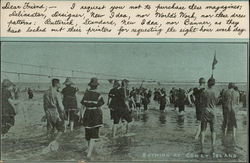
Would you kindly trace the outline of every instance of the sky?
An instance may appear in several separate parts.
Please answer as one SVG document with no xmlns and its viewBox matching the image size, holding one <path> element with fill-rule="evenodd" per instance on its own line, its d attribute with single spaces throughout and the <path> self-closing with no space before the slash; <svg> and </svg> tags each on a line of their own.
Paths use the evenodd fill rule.
<svg viewBox="0 0 250 163">
<path fill-rule="evenodd" d="M 1 46 L 2 71 L 6 71 L 44 74 L 48 74 L 52 73 L 50 69 L 42 68 L 37 68 L 4 63 L 4 61 L 9 61 L 14 62 L 52 67 L 56 67 L 60 69 L 78 70 L 82 71 L 91 72 L 102 73 L 119 76 L 128 76 L 146 79 L 150 79 L 160 81 L 196 81 L 201 77 L 208 79 L 211 75 L 211 69 L 215 51 L 218 62 L 215 67 L 214 76 L 217 81 L 228 82 L 247 82 L 247 44 L 225 43 L 95 43 L 73 42 L 4 42 Z M 22 76 L 18 79 L 25 82 L 30 81 L 34 82 L 48 80 L 40 77 L 28 76 Z M 70 76 L 73 72 L 62 70 L 53 70 L 53 74 L 65 76 Z M 16 75 L 2 73 L 2 78 L 8 78 L 12 80 L 18 80 Z M 74 72 L 74 76 L 85 77 L 91 77 L 96 75 L 79 73 Z M 97 75 L 96 76 L 102 78 L 104 76 Z"/>
</svg>

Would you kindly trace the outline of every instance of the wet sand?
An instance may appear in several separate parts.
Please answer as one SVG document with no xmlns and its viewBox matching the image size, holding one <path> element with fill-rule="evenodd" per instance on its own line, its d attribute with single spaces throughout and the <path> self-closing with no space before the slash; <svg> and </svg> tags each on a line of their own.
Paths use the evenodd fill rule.
<svg viewBox="0 0 250 163">
<path fill-rule="evenodd" d="M 110 119 L 109 112 L 106 103 L 103 108 L 104 126 L 100 131 L 100 141 L 97 143 L 98 147 L 94 153 L 92 160 L 99 161 L 138 160 L 163 160 L 214 161 L 247 161 L 247 111 L 241 108 L 237 115 L 238 124 L 237 137 L 237 145 L 232 144 L 232 137 L 230 134 L 225 138 L 226 142 L 223 143 L 221 128 L 222 120 L 222 114 L 220 106 L 216 110 L 217 114 L 216 125 L 217 139 L 216 141 L 215 154 L 211 154 L 210 149 L 210 132 L 208 127 L 205 143 L 205 154 L 199 155 L 200 150 L 199 141 L 194 139 L 197 123 L 195 117 L 195 109 L 192 107 L 186 107 L 186 112 L 184 116 L 180 116 L 172 107 L 168 106 L 165 113 L 159 112 L 157 103 L 152 102 L 149 106 L 149 110 L 138 115 L 133 114 L 133 121 L 130 126 L 130 136 L 125 136 L 121 133 L 117 138 L 111 138 L 112 121 Z M 42 103 L 42 94 L 35 93 L 35 100 L 25 100 L 22 104 L 18 106 L 18 113 L 16 117 L 16 122 L 15 126 L 11 128 L 6 138 L 2 139 L 2 159 L 5 160 L 62 160 L 66 161 L 85 160 L 87 154 L 83 152 L 87 149 L 83 127 L 77 128 L 71 133 L 68 128 L 59 141 L 60 145 L 59 150 L 55 152 L 43 153 L 43 149 L 46 148 L 49 143 L 46 136 L 46 122 L 41 122 L 41 119 L 44 114 Z M 105 94 L 105 99 L 107 98 Z"/>
</svg>

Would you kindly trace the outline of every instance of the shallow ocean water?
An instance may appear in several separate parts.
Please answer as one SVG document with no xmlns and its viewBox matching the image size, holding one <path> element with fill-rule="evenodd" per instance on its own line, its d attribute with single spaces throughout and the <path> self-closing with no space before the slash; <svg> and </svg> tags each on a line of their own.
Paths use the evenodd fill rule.
<svg viewBox="0 0 250 163">
<path fill-rule="evenodd" d="M 211 155 L 210 148 L 210 131 L 208 127 L 207 131 L 205 145 L 205 154 L 200 156 L 200 147 L 199 140 L 194 139 L 196 128 L 198 124 L 195 118 L 195 109 L 192 107 L 187 107 L 184 115 L 180 116 L 176 110 L 170 106 L 166 106 L 166 112 L 162 113 L 158 110 L 159 105 L 152 100 L 148 111 L 140 114 L 133 113 L 133 121 L 130 126 L 130 135 L 126 136 L 121 133 L 122 129 L 119 130 L 120 134 L 117 138 L 111 138 L 112 121 L 110 119 L 109 111 L 106 104 L 103 107 L 104 126 L 100 131 L 100 139 L 97 143 L 97 148 L 93 155 L 93 160 L 101 161 L 136 160 L 164 160 L 213 161 L 223 161 L 227 160 L 234 161 L 247 161 L 247 127 L 248 121 L 246 108 L 240 108 L 237 114 L 238 127 L 237 134 L 237 145 L 232 144 L 232 135 L 230 134 L 224 139 L 221 132 L 222 116 L 221 107 L 216 108 L 216 129 L 217 135 L 215 153 Z M 44 115 L 42 103 L 42 93 L 35 93 L 34 100 L 27 100 L 27 95 L 23 94 L 21 97 L 22 101 L 18 108 L 15 126 L 11 128 L 6 138 L 2 139 L 2 160 L 68 160 L 66 161 L 83 160 L 86 158 L 86 153 L 84 153 L 87 147 L 83 127 L 77 128 L 71 133 L 68 128 L 59 141 L 59 151 L 44 153 L 43 150 L 48 146 L 49 142 L 46 136 L 46 123 L 41 121 L 42 116 Z M 106 102 L 107 96 L 105 93 L 104 98 Z M 81 95 L 78 96 L 80 102 Z"/>
</svg>

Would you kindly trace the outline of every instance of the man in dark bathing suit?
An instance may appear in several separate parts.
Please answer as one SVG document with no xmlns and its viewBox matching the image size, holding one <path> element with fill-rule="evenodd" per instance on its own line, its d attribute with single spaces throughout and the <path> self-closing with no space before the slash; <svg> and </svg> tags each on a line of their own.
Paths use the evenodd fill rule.
<svg viewBox="0 0 250 163">
<path fill-rule="evenodd" d="M 118 107 L 119 107 L 118 103 L 119 90 L 120 84 L 118 80 L 115 80 L 113 86 L 114 87 L 110 90 L 109 95 L 108 102 L 108 106 L 110 109 L 110 116 L 113 121 L 113 125 L 112 132 L 113 137 L 115 137 L 118 123 L 117 122 L 118 116 L 117 118 L 119 109 Z"/>
<path fill-rule="evenodd" d="M 195 139 L 199 139 L 198 138 L 200 135 L 201 130 L 201 126 L 200 122 L 201 122 L 202 105 L 201 96 L 205 89 L 205 86 L 206 82 L 204 78 L 202 76 L 199 80 L 199 85 L 198 89 L 197 87 L 193 89 L 193 90 L 188 93 L 188 97 L 189 103 L 193 103 L 192 102 L 190 98 L 191 94 L 192 95 L 195 97 L 194 102 L 195 107 L 196 111 L 196 117 L 197 121 L 199 124 L 196 131 Z"/>
</svg>

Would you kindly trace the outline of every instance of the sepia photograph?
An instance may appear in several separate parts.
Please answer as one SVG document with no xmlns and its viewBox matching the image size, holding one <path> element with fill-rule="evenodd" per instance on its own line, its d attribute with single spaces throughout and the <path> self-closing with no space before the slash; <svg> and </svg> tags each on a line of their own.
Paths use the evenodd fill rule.
<svg viewBox="0 0 250 163">
<path fill-rule="evenodd" d="M 219 162 L 247 162 L 248 158 L 248 65 L 249 57 L 248 44 L 239 42 L 100 42 L 83 42 L 79 41 L 69 42 L 43 42 L 39 41 L 13 42 L 1 42 L 1 160 L 8 161 L 52 161 L 80 162 L 97 161 L 110 162 L 129 161 L 141 161 L 150 162 L 154 161 Z"/>
</svg>

